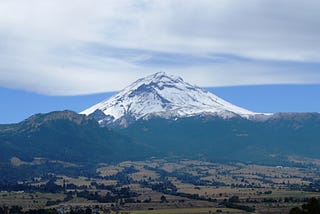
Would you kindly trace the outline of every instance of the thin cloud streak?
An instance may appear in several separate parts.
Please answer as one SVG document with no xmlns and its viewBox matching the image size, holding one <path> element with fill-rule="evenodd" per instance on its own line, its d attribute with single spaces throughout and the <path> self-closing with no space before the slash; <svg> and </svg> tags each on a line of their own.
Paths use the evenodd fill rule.
<svg viewBox="0 0 320 214">
<path fill-rule="evenodd" d="M 68 2 L 60 0 L 53 1 L 45 0 L 33 0 L 26 2 L 15 0 L 0 1 L 0 86 L 21 89 L 49 95 L 78 95 L 118 90 L 140 77 L 160 71 L 181 76 L 188 81 L 200 86 L 225 86 L 269 84 L 320 84 L 320 73 L 319 69 L 320 59 L 320 29 L 315 26 L 320 26 L 320 2 L 315 0 L 304 2 L 296 0 L 285 0 L 280 2 L 275 0 L 248 0 L 240 1 L 232 0 L 166 1 L 128 1 L 104 1 L 100 0 Z"/>
</svg>

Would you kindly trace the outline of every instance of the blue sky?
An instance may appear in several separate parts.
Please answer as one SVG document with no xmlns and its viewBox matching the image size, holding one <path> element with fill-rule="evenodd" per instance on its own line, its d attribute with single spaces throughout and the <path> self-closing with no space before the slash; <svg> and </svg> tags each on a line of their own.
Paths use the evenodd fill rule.
<svg viewBox="0 0 320 214">
<path fill-rule="evenodd" d="M 320 100 L 317 98 L 320 91 L 320 85 L 261 85 L 259 86 L 247 86 L 225 87 L 207 88 L 205 89 L 237 105 L 256 112 L 264 112 L 268 113 L 273 112 L 320 112 Z M 0 111 L 1 113 L 0 124 L 19 122 L 36 113 L 45 113 L 58 110 L 72 110 L 76 112 L 79 112 L 115 94 L 117 92 L 112 92 L 88 95 L 70 96 L 48 96 L 25 91 L 0 88 L 0 97 L 6 97 L 5 102 L 0 102 Z"/>
<path fill-rule="evenodd" d="M 91 0 L 67 1 L 31 0 L 27 2 L 16 0 L 0 1 L 0 93 L 2 102 L 0 108 L 0 123 L 17 121 L 34 112 L 43 112 L 65 108 L 77 111 L 104 98 L 104 93 L 120 90 L 137 79 L 161 71 L 173 75 L 180 76 L 189 83 L 204 87 L 214 87 L 216 94 L 236 104 L 254 111 L 320 111 L 319 103 L 315 101 L 319 97 L 320 73 L 320 27 L 320 2 L 316 0 L 301 1 L 297 0 L 190 0 L 186 1 L 154 0 Z M 24 102 L 24 107 L 17 107 L 27 96 L 30 100 Z M 260 100 L 262 96 L 275 102 L 264 102 Z"/>
</svg>

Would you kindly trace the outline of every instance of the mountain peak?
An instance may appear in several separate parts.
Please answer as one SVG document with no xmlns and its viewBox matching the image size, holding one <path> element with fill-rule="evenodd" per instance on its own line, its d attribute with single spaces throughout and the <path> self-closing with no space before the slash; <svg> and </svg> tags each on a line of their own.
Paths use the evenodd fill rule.
<svg viewBox="0 0 320 214">
<path fill-rule="evenodd" d="M 155 82 L 163 81 L 167 81 L 170 80 L 175 82 L 178 81 L 182 81 L 184 80 L 180 77 L 175 76 L 166 74 L 167 73 L 160 71 L 162 72 L 158 72 L 152 75 L 148 76 L 144 78 L 141 79 L 150 79 Z"/>
<path fill-rule="evenodd" d="M 256 113 L 236 106 L 198 87 L 185 82 L 181 77 L 176 77 L 163 72 L 159 72 L 152 75 L 139 79 L 109 99 L 99 103 L 80 113 L 88 115 L 92 114 L 93 117 L 97 116 L 97 119 L 101 125 L 121 126 L 125 127 L 137 120 L 142 119 L 147 119 L 151 117 L 174 118 L 179 118 L 202 115 L 212 115 L 227 118 L 238 116 L 247 118 Z M 105 117 L 101 117 L 104 113 Z"/>
<path fill-rule="evenodd" d="M 132 86 L 133 87 L 143 85 L 157 85 L 161 87 L 164 83 L 173 85 L 174 84 L 182 83 L 184 82 L 182 78 L 181 77 L 177 77 L 172 75 L 168 75 L 164 72 L 158 72 L 156 73 L 143 78 L 139 79 L 129 86 L 129 87 Z"/>
<path fill-rule="evenodd" d="M 165 72 L 161 71 L 156 73 L 155 73 L 149 76 L 150 77 L 154 78 L 155 79 L 160 79 L 164 77 L 168 77 L 168 76 Z"/>
</svg>

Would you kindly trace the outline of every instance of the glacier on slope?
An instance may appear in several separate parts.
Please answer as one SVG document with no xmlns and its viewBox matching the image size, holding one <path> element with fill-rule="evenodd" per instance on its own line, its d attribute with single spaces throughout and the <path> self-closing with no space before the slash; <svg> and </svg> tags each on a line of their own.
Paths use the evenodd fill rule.
<svg viewBox="0 0 320 214">
<path fill-rule="evenodd" d="M 138 80 L 112 97 L 93 106 L 81 112 L 81 114 L 92 115 L 98 120 L 101 125 L 108 125 L 116 124 L 125 127 L 129 125 L 133 122 L 140 119 L 147 119 L 151 117 L 174 118 L 178 118 L 209 114 L 225 118 L 229 118 L 237 116 L 248 118 L 258 114 L 234 105 L 203 89 L 185 82 L 182 78 L 169 75 L 160 72 Z"/>
</svg>

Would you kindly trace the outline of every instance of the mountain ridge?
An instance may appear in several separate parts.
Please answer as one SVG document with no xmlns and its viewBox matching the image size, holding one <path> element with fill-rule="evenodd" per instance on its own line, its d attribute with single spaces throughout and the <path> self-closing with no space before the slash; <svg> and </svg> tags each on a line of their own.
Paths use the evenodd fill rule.
<svg viewBox="0 0 320 214">
<path fill-rule="evenodd" d="M 69 111 L 58 111 L 45 114 L 36 114 L 17 124 L 0 125 L 0 161 L 8 161 L 11 157 L 16 157 L 22 160 L 38 157 L 69 162 L 92 163 L 137 159 L 156 156 L 162 157 L 175 156 L 190 158 L 202 158 L 214 161 L 218 160 L 254 162 L 261 161 L 271 161 L 278 164 L 288 155 L 294 155 L 315 158 L 320 158 L 318 152 L 320 148 L 320 113 L 277 113 L 270 115 L 251 112 L 233 105 L 202 89 L 184 82 L 181 78 L 169 76 L 163 73 L 158 73 L 138 80 L 113 97 L 96 105 L 86 112 L 89 116 Z M 116 114 L 105 115 L 106 110 Z M 276 161 L 273 157 L 279 157 Z"/>
<path fill-rule="evenodd" d="M 78 114 L 72 111 L 67 110 L 65 111 L 57 111 L 44 114 L 36 114 L 19 123 L 13 124 L 9 124 L 0 126 L 0 161 L 6 161 L 13 157 L 17 157 L 23 160 L 31 160 L 36 157 L 46 158 L 51 160 L 55 160 L 80 163 L 97 162 L 101 161 L 104 162 L 130 157 L 134 159 L 134 149 L 143 150 L 144 146 L 137 144 L 127 137 L 106 128 L 100 126 L 97 121 L 84 115 Z"/>
</svg>

